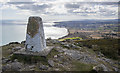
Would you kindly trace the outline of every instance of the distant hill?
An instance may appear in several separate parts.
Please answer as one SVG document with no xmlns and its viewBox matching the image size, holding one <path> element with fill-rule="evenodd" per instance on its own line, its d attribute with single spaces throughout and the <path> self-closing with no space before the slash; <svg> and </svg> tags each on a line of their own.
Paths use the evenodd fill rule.
<svg viewBox="0 0 120 73">
<path fill-rule="evenodd" d="M 60 27 L 73 28 L 96 28 L 100 26 L 100 25 L 109 24 L 118 24 L 118 22 L 120 19 L 116 19 L 104 20 L 94 20 L 90 19 L 92 20 L 83 20 L 71 21 L 67 21 L 57 22 L 53 22 L 56 24 L 53 26 Z"/>
</svg>

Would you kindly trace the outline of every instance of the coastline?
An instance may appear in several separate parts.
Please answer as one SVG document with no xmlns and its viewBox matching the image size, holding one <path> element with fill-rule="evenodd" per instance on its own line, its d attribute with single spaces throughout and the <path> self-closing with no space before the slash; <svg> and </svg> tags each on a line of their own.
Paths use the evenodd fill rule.
<svg viewBox="0 0 120 73">
<path fill-rule="evenodd" d="M 70 34 L 70 29 L 66 28 L 68 33 L 68 34 L 60 38 L 57 39 L 62 39 L 68 37 Z"/>
<path fill-rule="evenodd" d="M 26 25 L 2 25 L 3 27 L 3 31 L 0 33 L 4 33 L 1 35 L 3 36 L 2 41 L 0 46 L 2 46 L 10 43 L 11 42 L 20 42 L 24 40 L 25 40 L 26 34 L 25 30 L 26 32 Z M 50 37 L 53 39 L 58 39 L 64 36 L 68 35 L 67 29 L 65 28 L 61 28 L 53 26 L 53 24 L 51 23 L 47 23 L 44 25 L 44 29 L 45 37 L 46 39 Z M 14 28 L 18 28 L 19 29 L 14 29 Z M 13 31 L 10 30 L 13 29 Z"/>
</svg>

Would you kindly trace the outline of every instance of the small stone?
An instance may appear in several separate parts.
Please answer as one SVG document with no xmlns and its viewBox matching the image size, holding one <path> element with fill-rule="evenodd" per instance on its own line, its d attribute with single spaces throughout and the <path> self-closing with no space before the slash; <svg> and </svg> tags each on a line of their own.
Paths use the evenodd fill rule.
<svg viewBox="0 0 120 73">
<path fill-rule="evenodd" d="M 55 55 L 54 58 L 57 58 L 57 55 Z"/>
<path fill-rule="evenodd" d="M 58 67 L 57 69 L 56 67 L 55 71 L 59 71 Z"/>
<path fill-rule="evenodd" d="M 74 49 L 79 48 L 79 47 L 73 44 L 72 43 L 71 48 Z"/>
<path fill-rule="evenodd" d="M 59 47 L 55 47 L 57 51 L 61 53 L 65 51 L 61 50 L 64 48 Z"/>
<path fill-rule="evenodd" d="M 100 52 L 98 52 L 98 56 L 100 57 L 104 57 L 104 55 Z"/>
<path fill-rule="evenodd" d="M 33 65 L 28 67 L 31 69 L 35 68 L 35 65 Z"/>
<path fill-rule="evenodd" d="M 35 71 L 35 69 L 30 69 L 30 71 Z"/>
<path fill-rule="evenodd" d="M 14 62 L 18 62 L 17 58 L 16 60 L 15 58 Z"/>
<path fill-rule="evenodd" d="M 42 65 L 38 68 L 41 70 L 48 70 L 48 67 L 44 65 Z"/>
<path fill-rule="evenodd" d="M 48 64 L 52 67 L 54 66 L 54 64 L 53 60 L 48 60 Z"/>
<path fill-rule="evenodd" d="M 9 59 L 3 59 L 2 62 L 4 64 L 10 61 Z"/>
<path fill-rule="evenodd" d="M 12 52 L 18 51 L 19 50 L 23 48 L 21 46 L 17 46 L 19 47 L 12 48 Z"/>
</svg>

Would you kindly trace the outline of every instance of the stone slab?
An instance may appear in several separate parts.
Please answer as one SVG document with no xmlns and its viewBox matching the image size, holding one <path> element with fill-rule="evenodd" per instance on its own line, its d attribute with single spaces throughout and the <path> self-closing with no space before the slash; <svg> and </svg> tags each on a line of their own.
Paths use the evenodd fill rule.
<svg viewBox="0 0 120 73">
<path fill-rule="evenodd" d="M 31 51 L 32 52 L 28 51 L 25 50 L 27 49 L 23 48 L 20 50 L 13 53 L 13 54 L 20 55 L 26 55 L 39 56 L 47 56 L 53 48 L 53 46 L 47 46 L 46 48 L 39 52 L 33 52 Z"/>
</svg>

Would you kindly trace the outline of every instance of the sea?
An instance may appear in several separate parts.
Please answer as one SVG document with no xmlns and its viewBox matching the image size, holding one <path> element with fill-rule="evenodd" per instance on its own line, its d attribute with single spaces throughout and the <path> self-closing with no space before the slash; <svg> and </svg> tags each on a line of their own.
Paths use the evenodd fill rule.
<svg viewBox="0 0 120 73">
<path fill-rule="evenodd" d="M 7 21 L 3 21 L 1 25 L 0 23 L 0 38 L 1 42 L 0 40 L 0 46 L 5 45 L 11 42 L 20 42 L 25 40 L 26 38 L 26 36 L 27 24 L 25 23 L 14 22 L 10 23 Z M 68 33 L 67 29 L 66 28 L 54 27 L 55 26 L 52 26 L 56 24 L 53 22 L 43 22 L 44 28 L 45 38 L 48 39 L 46 38 L 57 39 L 67 35 Z"/>
</svg>

